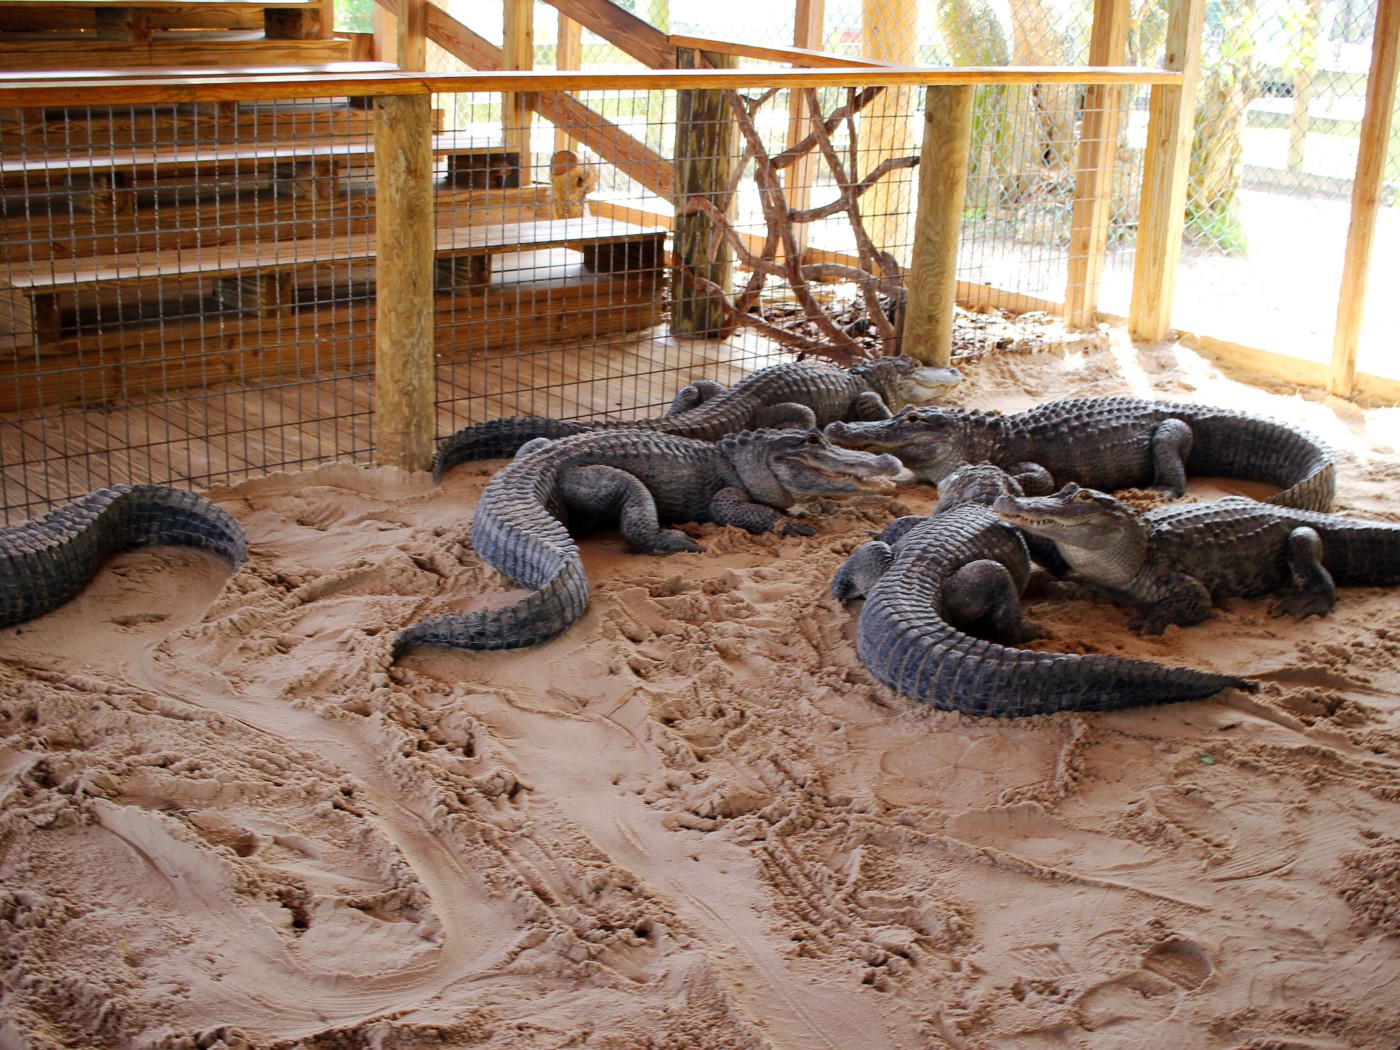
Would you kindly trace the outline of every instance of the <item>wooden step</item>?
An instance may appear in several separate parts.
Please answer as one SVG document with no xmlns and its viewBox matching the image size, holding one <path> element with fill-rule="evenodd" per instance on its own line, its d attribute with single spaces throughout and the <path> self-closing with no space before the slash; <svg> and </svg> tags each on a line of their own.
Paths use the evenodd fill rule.
<svg viewBox="0 0 1400 1050">
<path fill-rule="evenodd" d="M 133 3 L 120 0 L 0 0 L 0 39 L 80 36 L 103 40 L 146 43 L 159 34 L 193 30 L 258 31 L 273 39 L 311 39 L 329 35 L 323 31 L 324 5 L 318 0 L 170 0 L 143 0 Z"/>
<path fill-rule="evenodd" d="M 162 249 L 181 250 L 233 242 L 255 236 L 265 240 L 309 238 L 316 235 L 347 236 L 374 230 L 373 186 L 365 186 L 332 200 L 304 199 L 278 192 L 270 182 L 248 188 L 231 199 L 164 199 L 153 208 L 148 201 L 134 209 L 98 213 L 79 211 L 59 200 L 51 210 L 32 207 L 0 216 L 0 279 L 7 263 L 28 266 L 50 259 L 63 260 L 87 256 L 111 256 Z M 442 226 L 532 221 L 551 217 L 551 190 L 545 183 L 510 189 L 477 190 L 441 183 L 435 191 L 435 212 Z"/>
<path fill-rule="evenodd" d="M 168 37 L 157 35 L 148 42 L 135 46 L 130 42 L 81 38 L 60 43 L 52 40 L 0 41 L 0 68 L 16 71 L 81 69 L 85 67 L 139 69 L 146 67 L 210 67 L 324 63 L 350 60 L 352 43 L 346 38 L 312 39 L 271 39 L 261 33 L 212 35 L 200 42 L 197 32 Z"/>
<path fill-rule="evenodd" d="M 27 268 L 13 263 L 0 287 L 0 336 L 10 339 L 19 357 L 55 354 L 76 313 L 78 294 L 120 288 L 161 290 L 155 298 L 127 295 L 115 299 L 126 312 L 110 318 L 113 325 L 140 321 L 175 301 L 208 299 L 222 309 L 259 314 L 304 304 L 303 289 L 329 285 L 343 290 L 358 265 L 366 275 L 378 252 L 373 233 L 356 236 L 326 236 L 273 242 L 238 242 L 193 248 L 162 248 L 125 254 L 37 262 Z M 491 288 L 494 257 L 538 249 L 564 248 L 579 252 L 586 272 L 654 284 L 664 281 L 664 230 L 593 218 L 582 218 L 444 228 L 436 232 L 437 288 L 453 295 L 483 295 Z"/>
<path fill-rule="evenodd" d="M 16 69 L 0 68 L 0 85 L 8 87 L 22 87 L 30 84 L 52 86 L 53 81 L 78 82 L 85 86 L 102 86 L 110 81 L 129 81 L 134 78 L 184 79 L 217 76 L 221 77 L 268 76 L 267 67 L 254 65 L 216 65 L 195 63 L 191 64 L 163 66 L 144 66 L 139 69 L 95 66 L 67 69 Z M 295 78 L 340 77 L 361 73 L 395 72 L 399 67 L 393 63 L 347 60 L 310 63 L 281 63 L 275 71 L 276 75 Z"/>
</svg>

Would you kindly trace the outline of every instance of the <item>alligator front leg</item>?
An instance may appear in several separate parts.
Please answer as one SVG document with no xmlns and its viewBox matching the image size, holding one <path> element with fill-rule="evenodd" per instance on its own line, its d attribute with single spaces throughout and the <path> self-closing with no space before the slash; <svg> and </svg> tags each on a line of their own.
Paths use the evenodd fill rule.
<svg viewBox="0 0 1400 1050">
<path fill-rule="evenodd" d="M 770 531 L 777 531 L 784 535 L 816 536 L 816 530 L 792 520 L 773 508 L 753 502 L 746 491 L 736 486 L 729 486 L 719 491 L 712 499 L 710 505 L 710 520 L 723 525 L 734 525 L 754 534 Z"/>
<path fill-rule="evenodd" d="M 851 600 L 867 596 L 878 581 L 887 572 L 895 557 L 894 551 L 889 544 L 880 540 L 871 540 L 857 548 L 838 569 L 831 583 L 832 594 L 839 600 Z"/>
<path fill-rule="evenodd" d="M 847 421 L 879 421 L 893 418 L 894 414 L 880 394 L 873 391 L 866 391 L 855 397 L 848 408 Z"/>
<path fill-rule="evenodd" d="M 1184 573 L 1165 573 L 1153 580 L 1154 599 L 1143 615 L 1129 622 L 1129 628 L 1143 635 L 1161 635 L 1168 625 L 1190 626 L 1202 622 L 1210 616 L 1212 604 L 1209 591 L 1197 578 Z"/>
<path fill-rule="evenodd" d="M 982 621 L 996 640 L 1014 645 L 1039 637 L 1044 633 L 1040 625 L 1024 619 L 1020 601 L 1020 591 L 1007 567 L 994 559 L 980 559 L 963 565 L 945 581 L 944 592 L 945 611 L 949 622 L 961 628 Z"/>
<path fill-rule="evenodd" d="M 1175 497 L 1183 496 L 1186 489 L 1186 462 L 1193 446 L 1194 436 L 1190 426 L 1180 419 L 1166 419 L 1155 427 L 1150 440 L 1154 472 L 1153 487 L 1164 490 Z"/>
<path fill-rule="evenodd" d="M 607 519 L 616 517 L 621 532 L 628 545 L 639 552 L 651 554 L 667 554 L 679 552 L 698 552 L 704 549 L 684 533 L 674 529 L 661 529 L 654 497 L 640 479 L 626 471 L 606 465 L 594 464 L 571 468 L 562 472 L 556 482 L 559 493 L 567 507 L 586 516 Z"/>
<path fill-rule="evenodd" d="M 694 382 L 681 389 L 675 396 L 665 415 L 672 415 L 693 409 L 725 392 L 727 388 L 716 381 L 702 379 Z"/>
<path fill-rule="evenodd" d="M 1301 620 L 1313 615 L 1326 616 L 1335 608 L 1337 596 L 1336 585 L 1331 575 L 1322 563 L 1322 543 L 1319 534 L 1312 528 L 1304 526 L 1293 529 L 1288 538 L 1287 545 L 1288 561 L 1297 590 L 1281 596 L 1271 605 L 1269 612 L 1274 617 L 1289 615 Z"/>
<path fill-rule="evenodd" d="M 757 428 L 796 429 L 806 430 L 816 428 L 818 422 L 815 412 L 808 406 L 794 402 L 784 402 L 762 407 L 755 414 L 753 426 Z"/>
</svg>

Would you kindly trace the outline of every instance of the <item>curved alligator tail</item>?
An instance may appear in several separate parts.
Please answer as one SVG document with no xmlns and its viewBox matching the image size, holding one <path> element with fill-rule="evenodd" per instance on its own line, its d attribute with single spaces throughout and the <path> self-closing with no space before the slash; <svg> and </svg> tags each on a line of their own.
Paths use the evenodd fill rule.
<svg viewBox="0 0 1400 1050">
<path fill-rule="evenodd" d="M 588 584 L 581 559 L 576 556 L 567 562 L 551 582 L 516 603 L 502 608 L 462 614 L 447 614 L 426 619 L 400 632 L 393 645 L 393 654 L 396 658 L 412 647 L 428 645 L 473 650 L 498 650 L 527 647 L 543 643 L 563 633 L 583 612 L 588 600 Z"/>
<path fill-rule="evenodd" d="M 464 461 L 512 456 L 525 443 L 540 437 L 553 439 L 598 428 L 598 424 L 566 421 L 536 416 L 514 416 L 495 419 L 460 429 L 442 441 L 435 452 L 433 468 L 434 479 L 439 480 L 448 469 Z"/>
<path fill-rule="evenodd" d="M 1325 512 L 1334 506 L 1336 486 L 1335 453 L 1319 439 L 1287 423 L 1229 413 L 1205 412 L 1187 416 L 1196 438 L 1186 464 L 1189 473 L 1251 478 L 1280 486 L 1282 490 L 1263 501 L 1281 506 Z"/>
<path fill-rule="evenodd" d="M 866 667 L 883 683 L 904 695 L 940 708 L 983 717 L 1022 717 L 1066 711 L 1112 710 L 1126 707 L 1203 699 L 1229 686 L 1254 691 L 1255 684 L 1236 677 L 1107 656 L 1038 652 L 1005 646 L 967 635 L 933 613 L 936 585 L 927 580 L 925 587 L 901 587 L 898 595 L 879 587 L 862 608 L 857 633 L 857 650 Z"/>
<path fill-rule="evenodd" d="M 200 548 L 222 556 L 236 569 L 247 555 L 247 539 L 234 517 L 194 492 L 158 485 L 117 485 L 92 492 L 33 521 L 0 531 L 0 627 L 37 617 L 71 600 L 90 581 L 108 555 L 133 547 L 173 544 Z"/>
</svg>

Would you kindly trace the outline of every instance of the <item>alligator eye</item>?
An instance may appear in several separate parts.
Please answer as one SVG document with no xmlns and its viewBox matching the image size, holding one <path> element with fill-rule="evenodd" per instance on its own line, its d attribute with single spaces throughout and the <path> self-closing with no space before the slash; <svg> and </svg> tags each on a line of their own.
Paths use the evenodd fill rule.
<svg viewBox="0 0 1400 1050">
<path fill-rule="evenodd" d="M 1090 490 L 1081 489 L 1075 494 L 1074 498 L 1079 501 L 1092 501 L 1093 496 Z"/>
<path fill-rule="evenodd" d="M 806 444 L 816 445 L 821 443 L 820 437 L 814 433 L 809 433 L 806 438 Z"/>
</svg>

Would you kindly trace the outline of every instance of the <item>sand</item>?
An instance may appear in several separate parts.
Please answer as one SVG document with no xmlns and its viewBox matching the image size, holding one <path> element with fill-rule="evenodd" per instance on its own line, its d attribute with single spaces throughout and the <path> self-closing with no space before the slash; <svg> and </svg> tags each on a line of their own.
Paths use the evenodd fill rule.
<svg viewBox="0 0 1400 1050">
<path fill-rule="evenodd" d="M 755 537 L 710 525 L 686 526 L 708 551 L 665 558 L 631 555 L 611 533 L 583 542 L 594 598 L 580 623 L 550 645 L 509 654 L 420 651 L 392 665 L 386 651 L 395 630 L 431 613 L 500 603 L 517 593 L 465 544 L 470 514 L 493 465 L 465 465 L 436 487 L 426 476 L 334 466 L 212 493 L 247 529 L 252 553 L 237 575 L 207 555 L 171 547 L 116 556 L 72 604 L 0 635 L 0 1048 L 385 1048 L 1392 1047 L 1400 1024 L 1400 610 L 1394 591 L 1346 589 L 1333 617 L 1299 623 L 1269 619 L 1266 601 L 1239 601 L 1204 625 L 1145 640 L 1127 632 L 1128 610 L 1068 593 L 1031 602 L 1030 615 L 1052 631 L 1039 648 L 1126 654 L 1256 677 L 1260 693 L 1116 713 L 982 721 L 917 705 L 872 682 L 853 652 L 853 611 L 830 598 L 826 583 L 845 555 L 894 515 L 931 508 L 931 487 L 819 503 L 814 538 Z M 1134 349 L 1115 345 L 1061 355 L 998 355 L 971 362 L 955 403 L 1015 410 L 1054 396 L 1124 393 L 1225 403 L 1296 421 L 1342 449 L 1340 500 L 1347 513 L 1400 521 L 1400 412 L 1231 381 L 1182 348 Z M 1196 499 L 1228 488 L 1200 481 Z"/>
</svg>

